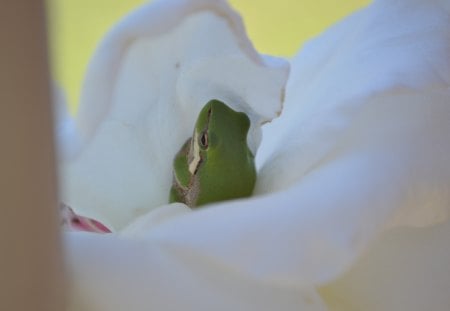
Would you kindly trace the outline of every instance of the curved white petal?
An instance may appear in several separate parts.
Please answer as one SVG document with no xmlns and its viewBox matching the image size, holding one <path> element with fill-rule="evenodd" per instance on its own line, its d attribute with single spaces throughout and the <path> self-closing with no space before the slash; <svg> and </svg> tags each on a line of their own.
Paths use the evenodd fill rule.
<svg viewBox="0 0 450 311">
<path fill-rule="evenodd" d="M 280 60 L 259 56 L 246 36 L 239 16 L 229 8 L 225 1 L 217 0 L 163 0 L 144 6 L 126 18 L 108 35 L 100 46 L 90 65 L 84 84 L 79 115 L 76 120 L 78 132 L 86 145 L 75 160 L 64 162 L 63 201 L 78 213 L 101 221 L 113 229 L 121 228 L 136 217 L 167 202 L 172 179 L 172 159 L 187 138 L 191 136 L 197 115 L 206 102 L 213 98 L 225 101 L 233 109 L 246 112 L 252 120 L 248 140 L 254 154 L 260 142 L 260 124 L 271 120 L 280 113 L 289 64 Z"/>
<path fill-rule="evenodd" d="M 213 310 L 224 311 L 235 310 L 264 311 L 281 310 L 292 311 L 296 310 L 325 311 L 325 306 L 313 289 L 290 289 L 257 282 L 201 258 L 196 258 L 195 253 L 187 262 L 183 256 L 179 257 L 176 252 L 161 249 L 160 245 L 137 239 L 118 239 L 115 235 L 103 236 L 84 233 L 69 234 L 65 241 L 69 251 L 67 257 L 69 262 L 72 287 L 68 311 L 112 311 L 127 310 L 140 311 L 153 310 L 164 311 L 187 310 Z"/>
<path fill-rule="evenodd" d="M 151 228 L 161 224 L 174 218 L 192 212 L 192 209 L 186 205 L 182 203 L 174 203 L 161 206 L 138 218 L 129 225 L 119 232 L 120 236 L 131 238 L 140 238 L 145 235 L 149 228 Z"/>
<path fill-rule="evenodd" d="M 344 238 L 342 245 L 350 245 L 347 255 L 360 253 L 362 249 L 369 249 L 354 265 L 350 255 L 347 261 L 336 261 L 323 267 L 340 266 L 346 273 L 320 291 L 332 310 L 447 310 L 450 303 L 448 292 L 450 280 L 448 236 L 450 196 L 450 168 L 448 164 L 450 121 L 450 17 L 448 1 L 377 1 L 371 7 L 356 14 L 308 45 L 294 60 L 284 113 L 264 130 L 263 143 L 259 151 L 260 174 L 258 191 L 262 193 L 294 187 L 301 189 L 313 178 L 317 178 L 315 202 L 326 202 L 333 211 L 324 214 L 321 229 Z M 329 169 L 341 162 L 350 164 L 339 171 Z M 304 201 L 293 195 L 291 200 L 302 209 Z M 312 204 L 309 213 L 319 213 Z M 412 229 L 404 226 L 425 227 Z"/>
</svg>

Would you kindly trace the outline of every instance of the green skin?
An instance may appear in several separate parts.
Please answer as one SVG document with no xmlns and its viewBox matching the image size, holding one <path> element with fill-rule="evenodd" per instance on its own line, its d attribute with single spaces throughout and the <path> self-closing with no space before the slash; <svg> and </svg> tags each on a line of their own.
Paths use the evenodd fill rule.
<svg viewBox="0 0 450 311">
<path fill-rule="evenodd" d="M 247 146 L 247 136 L 250 125 L 250 121 L 247 115 L 241 112 L 236 112 L 223 103 L 217 100 L 211 100 L 202 109 L 197 119 L 193 136 L 187 140 L 176 155 L 173 164 L 173 182 L 169 198 L 170 202 L 181 202 L 191 207 L 195 207 L 214 202 L 251 196 L 256 180 L 256 172 L 253 155 Z"/>
</svg>

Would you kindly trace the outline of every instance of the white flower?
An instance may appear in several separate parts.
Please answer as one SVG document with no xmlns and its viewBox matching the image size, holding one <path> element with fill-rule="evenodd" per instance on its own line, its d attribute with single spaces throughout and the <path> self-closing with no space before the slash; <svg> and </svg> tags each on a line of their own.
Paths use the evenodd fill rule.
<svg viewBox="0 0 450 311">
<path fill-rule="evenodd" d="M 70 235 L 67 240 L 69 266 L 73 274 L 72 310 L 366 310 L 447 310 L 450 303 L 450 251 L 449 244 L 450 168 L 448 164 L 450 123 L 450 5 L 445 0 L 380 0 L 338 24 L 307 45 L 293 61 L 282 115 L 264 128 L 262 143 L 257 155 L 259 170 L 256 196 L 250 199 L 216 204 L 192 213 L 179 213 L 180 205 L 158 210 L 138 219 L 119 235 Z"/>
<path fill-rule="evenodd" d="M 260 127 L 281 113 L 285 84 L 288 74 L 288 63 L 280 59 L 260 56 L 254 49 L 245 34 L 241 19 L 224 1 L 194 0 L 173 0 L 156 2 L 143 7 L 126 18 L 104 39 L 93 59 L 87 73 L 81 98 L 80 111 L 76 119 L 77 139 L 84 146 L 63 164 L 63 201 L 82 215 L 102 220 L 109 227 L 116 230 L 122 228 L 135 218 L 168 202 L 168 196 L 172 180 L 172 161 L 175 154 L 193 131 L 194 123 L 201 108 L 211 99 L 222 100 L 235 110 L 246 112 L 252 121 L 248 139 L 250 148 L 255 154 L 260 142 Z"/>
</svg>

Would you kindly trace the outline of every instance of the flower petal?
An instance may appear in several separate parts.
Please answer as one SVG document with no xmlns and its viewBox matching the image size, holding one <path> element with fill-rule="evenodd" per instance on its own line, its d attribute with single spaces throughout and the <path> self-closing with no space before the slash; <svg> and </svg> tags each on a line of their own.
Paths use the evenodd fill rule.
<svg viewBox="0 0 450 311">
<path fill-rule="evenodd" d="M 370 311 L 387 310 L 399 310 L 418 311 L 427 310 L 446 311 L 450 303 L 449 291 L 450 285 L 450 247 L 448 242 L 450 234 L 450 221 L 443 224 L 428 227 L 416 228 L 408 227 L 396 228 L 382 235 L 373 243 L 368 251 L 354 264 L 350 270 L 331 283 L 320 289 L 321 296 L 325 298 L 332 311 L 362 310 Z"/>
<path fill-rule="evenodd" d="M 66 237 L 68 265 L 72 283 L 68 311 L 110 311 L 129 310 L 138 311 L 153 310 L 164 311 L 187 310 L 210 310 L 227 311 L 231 310 L 266 311 L 280 310 L 291 311 L 301 310 L 316 311 L 326 311 L 325 306 L 315 291 L 310 289 L 289 289 L 256 282 L 201 258 L 198 262 L 194 256 L 187 262 L 175 253 L 160 248 L 160 244 L 153 244 L 141 239 L 120 238 L 115 235 L 98 235 L 86 233 L 69 234 Z"/>
<path fill-rule="evenodd" d="M 163 206 L 161 206 L 138 218 L 134 221 L 128 226 L 121 230 L 119 234 L 122 236 L 130 238 L 139 238 L 145 236 L 149 229 L 161 224 L 176 217 L 192 212 L 192 209 L 186 205 L 181 203 L 174 203 Z"/>
</svg>

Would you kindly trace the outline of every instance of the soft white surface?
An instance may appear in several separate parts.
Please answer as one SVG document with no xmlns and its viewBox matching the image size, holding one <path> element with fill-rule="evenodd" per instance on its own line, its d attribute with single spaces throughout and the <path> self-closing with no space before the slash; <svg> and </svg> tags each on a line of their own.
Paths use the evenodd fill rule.
<svg viewBox="0 0 450 311">
<path fill-rule="evenodd" d="M 161 212 L 154 210 L 133 224 L 120 235 L 101 236 L 89 235 L 71 235 L 67 237 L 69 267 L 72 274 L 72 310 L 334 310 L 409 310 L 447 311 L 450 304 L 450 274 L 448 238 L 450 195 L 450 167 L 447 162 L 450 151 L 450 66 L 450 15 L 447 1 L 409 0 L 380 0 L 337 25 L 306 46 L 293 61 L 285 107 L 281 117 L 265 128 L 258 160 L 260 171 L 257 190 L 260 195 L 251 199 L 218 204 L 195 212 L 186 212 L 173 206 L 165 206 Z"/>
<path fill-rule="evenodd" d="M 167 203 L 172 180 L 172 160 L 187 138 L 191 136 L 200 109 L 211 99 L 220 99 L 236 110 L 246 112 L 252 120 L 248 138 L 250 148 L 255 154 L 261 139 L 261 124 L 271 120 L 280 113 L 284 96 L 284 89 L 288 74 L 288 63 L 280 59 L 259 56 L 246 37 L 240 17 L 221 0 L 160 0 L 145 6 L 128 16 L 109 33 L 97 50 L 89 67 L 82 92 L 80 110 L 76 120 L 78 138 L 84 145 L 75 156 L 63 162 L 62 200 L 79 214 L 100 220 L 113 230 L 121 229 L 135 218 L 157 207 Z"/>
<path fill-rule="evenodd" d="M 449 241 L 450 233 L 450 221 L 445 223 L 423 228 L 401 227 L 388 232 L 380 237 L 349 271 L 335 281 L 320 290 L 321 296 L 332 306 L 329 310 L 338 311 L 376 311 L 393 310 L 422 311 L 426 310 L 441 311 L 449 311 L 450 301 L 449 295 L 450 287 L 450 245 Z"/>
</svg>

